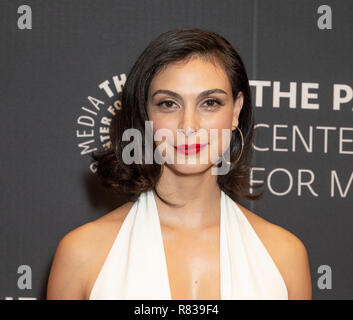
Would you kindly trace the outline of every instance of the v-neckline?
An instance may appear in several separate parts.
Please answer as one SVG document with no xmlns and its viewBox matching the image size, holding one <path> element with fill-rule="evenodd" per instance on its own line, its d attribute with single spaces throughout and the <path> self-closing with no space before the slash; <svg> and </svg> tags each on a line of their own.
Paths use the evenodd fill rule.
<svg viewBox="0 0 353 320">
<path fill-rule="evenodd" d="M 160 220 L 159 213 L 154 195 L 153 191 L 149 189 L 148 193 L 150 193 L 153 204 L 154 209 L 153 211 L 158 221 L 157 225 L 158 227 L 159 243 L 161 243 L 161 248 L 163 257 L 162 257 L 164 269 L 167 277 L 168 289 L 168 300 L 172 300 L 172 296 L 170 282 L 170 278 L 168 270 L 165 247 L 164 244 L 161 224 Z M 224 210 L 223 205 L 223 198 L 225 195 L 222 189 L 221 191 L 220 204 L 219 203 L 220 208 L 219 223 L 219 251 L 218 255 L 219 265 L 219 286 L 220 290 L 219 295 L 220 300 L 224 299 L 223 298 L 222 289 L 223 288 L 222 283 L 222 266 L 222 258 L 221 252 L 222 246 L 223 224 L 223 220 L 224 218 L 222 214 L 223 210 Z"/>
<path fill-rule="evenodd" d="M 172 300 L 172 295 L 168 271 L 167 260 L 157 205 L 153 191 L 141 194 L 139 199 L 130 210 L 124 220 L 91 290 L 90 299 L 124 299 L 129 298 L 138 299 L 161 299 Z M 219 266 L 220 275 L 219 296 L 220 300 L 247 299 L 288 299 L 288 291 L 283 278 L 273 259 L 245 215 L 232 199 L 222 190 L 220 199 Z"/>
</svg>

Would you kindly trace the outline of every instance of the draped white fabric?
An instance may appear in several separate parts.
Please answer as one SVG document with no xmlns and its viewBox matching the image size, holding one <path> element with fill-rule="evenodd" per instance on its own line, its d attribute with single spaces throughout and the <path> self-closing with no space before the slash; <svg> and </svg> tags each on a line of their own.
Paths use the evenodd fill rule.
<svg viewBox="0 0 353 320">
<path fill-rule="evenodd" d="M 149 191 L 142 193 L 126 217 L 101 269 L 90 294 L 90 299 L 170 300 L 171 296 L 166 260 L 158 212 L 153 192 Z M 220 239 L 220 273 L 221 299 L 288 299 L 287 289 L 284 281 L 274 262 L 250 223 L 236 203 L 225 193 L 221 190 Z"/>
</svg>

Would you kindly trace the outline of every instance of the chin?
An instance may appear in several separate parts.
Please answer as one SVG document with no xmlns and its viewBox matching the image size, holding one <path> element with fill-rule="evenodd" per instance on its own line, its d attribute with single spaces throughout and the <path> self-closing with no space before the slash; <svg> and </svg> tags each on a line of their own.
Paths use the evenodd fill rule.
<svg viewBox="0 0 353 320">
<path fill-rule="evenodd" d="M 187 164 L 189 163 L 181 164 L 168 164 L 166 163 L 165 165 L 176 174 L 183 175 L 188 175 L 199 174 L 203 173 L 212 167 L 212 164 Z"/>
</svg>

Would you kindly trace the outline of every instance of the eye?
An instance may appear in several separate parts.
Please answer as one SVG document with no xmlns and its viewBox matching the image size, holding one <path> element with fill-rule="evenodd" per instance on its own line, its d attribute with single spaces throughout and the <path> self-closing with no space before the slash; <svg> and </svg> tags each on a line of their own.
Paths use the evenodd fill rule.
<svg viewBox="0 0 353 320">
<path fill-rule="evenodd" d="M 221 105 L 222 105 L 220 101 L 217 99 L 209 99 L 205 101 L 204 104 L 206 107 L 206 109 L 213 109 Z"/>
<path fill-rule="evenodd" d="M 166 109 L 173 109 L 176 107 L 173 107 L 173 104 L 177 104 L 173 101 L 169 100 L 165 100 L 160 102 L 156 105 L 158 106 Z"/>
</svg>

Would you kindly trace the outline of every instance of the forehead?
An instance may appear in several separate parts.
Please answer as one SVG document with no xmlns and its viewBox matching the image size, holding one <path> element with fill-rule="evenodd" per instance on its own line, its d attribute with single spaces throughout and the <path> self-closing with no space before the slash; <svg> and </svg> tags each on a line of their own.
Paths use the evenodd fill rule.
<svg viewBox="0 0 353 320">
<path fill-rule="evenodd" d="M 226 91 L 231 91 L 231 86 L 227 75 L 222 65 L 215 59 L 211 61 L 205 59 L 197 56 L 195 56 L 185 61 L 180 61 L 169 64 L 153 77 L 150 87 L 150 92 L 160 88 L 178 90 L 188 93 L 203 91 L 204 89 L 221 88 Z"/>
</svg>

